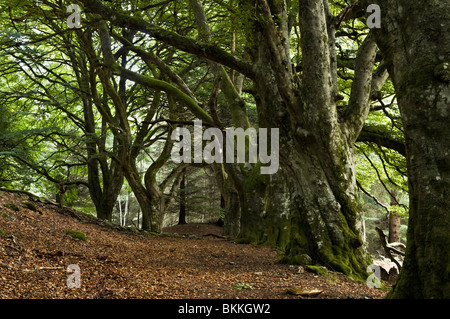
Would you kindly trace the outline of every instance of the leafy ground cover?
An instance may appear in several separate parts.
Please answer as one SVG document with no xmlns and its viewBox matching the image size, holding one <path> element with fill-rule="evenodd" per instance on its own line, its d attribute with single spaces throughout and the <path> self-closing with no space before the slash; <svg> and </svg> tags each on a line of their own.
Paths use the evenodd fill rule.
<svg viewBox="0 0 450 319">
<path fill-rule="evenodd" d="M 158 236 L 105 223 L 82 213 L 66 208 L 61 209 L 50 203 L 34 201 L 35 211 L 21 204 L 30 201 L 29 196 L 0 191 L 0 299 L 33 298 L 79 298 L 83 299 L 102 298 L 162 298 L 166 299 L 183 298 L 204 298 L 213 299 L 230 298 L 275 299 L 320 298 L 329 299 L 334 298 L 377 299 L 385 297 L 386 291 L 367 287 L 364 283 L 355 282 L 338 273 L 330 272 L 325 275 L 318 275 L 308 271 L 302 267 L 278 263 L 279 253 L 271 247 L 237 244 L 222 236 L 222 228 L 211 224 L 195 224 L 179 225 L 164 229 L 167 234 Z M 80 288 L 68 288 L 67 280 L 72 273 L 67 271 L 68 265 L 78 265 L 80 272 Z M 83 233 L 86 240 L 80 240 L 73 232 Z M 11 209 L 13 202 L 19 209 Z"/>
</svg>

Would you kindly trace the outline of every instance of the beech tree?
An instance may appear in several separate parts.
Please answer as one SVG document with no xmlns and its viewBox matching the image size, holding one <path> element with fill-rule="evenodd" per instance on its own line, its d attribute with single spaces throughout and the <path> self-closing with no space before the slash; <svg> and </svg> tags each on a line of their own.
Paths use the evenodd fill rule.
<svg viewBox="0 0 450 319">
<path fill-rule="evenodd" d="M 9 154 L 20 164 L 27 167 L 36 175 L 44 178 L 55 185 L 58 201 L 63 204 L 64 192 L 70 185 L 82 185 L 88 188 L 98 218 L 111 220 L 115 202 L 123 183 L 123 173 L 117 162 L 111 160 L 111 155 L 117 152 L 117 141 L 108 141 L 107 124 L 95 112 L 93 98 L 89 95 L 91 66 L 87 62 L 86 53 L 80 50 L 74 34 L 66 32 L 65 13 L 66 6 L 55 6 L 53 11 L 48 7 L 40 7 L 30 6 L 25 3 L 16 7 L 5 7 L 4 11 L 10 14 L 1 20 L 6 31 L 2 35 L 0 46 L 1 54 L 5 57 L 0 64 L 0 73 L 4 80 L 0 96 L 2 102 L 14 108 L 21 115 L 20 126 L 15 129 L 27 145 L 22 147 L 25 151 Z M 39 155 L 29 156 L 30 151 Z"/>
<path fill-rule="evenodd" d="M 381 51 L 396 90 L 404 127 L 409 182 L 410 206 L 406 256 L 398 281 L 388 296 L 394 298 L 450 298 L 450 287 L 449 248 L 450 243 L 449 224 L 449 212 L 450 162 L 449 158 L 450 138 L 448 131 L 450 88 L 450 27 L 449 23 L 450 6 L 448 1 L 390 1 L 378 0 L 369 2 L 378 4 L 381 9 L 381 28 L 374 31 L 376 41 Z"/>
</svg>

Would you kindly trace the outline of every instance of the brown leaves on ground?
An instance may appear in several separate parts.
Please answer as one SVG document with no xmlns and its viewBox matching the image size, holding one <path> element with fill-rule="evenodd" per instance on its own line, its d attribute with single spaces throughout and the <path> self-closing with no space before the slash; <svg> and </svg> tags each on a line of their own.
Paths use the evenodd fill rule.
<svg viewBox="0 0 450 319">
<path fill-rule="evenodd" d="M 381 290 L 368 288 L 364 283 L 355 282 L 340 274 L 334 273 L 325 277 L 306 272 L 300 266 L 291 266 L 278 263 L 279 254 L 270 247 L 236 244 L 229 240 L 203 234 L 221 235 L 221 228 L 214 225 L 187 224 L 169 228 L 164 231 L 182 234 L 191 234 L 191 236 L 156 236 L 139 232 L 134 233 L 119 227 L 108 227 L 93 218 L 66 208 L 61 211 L 54 205 L 35 202 L 36 211 L 23 207 L 22 202 L 31 200 L 25 195 L 0 192 L 0 298 L 157 298 L 208 298 L 212 299 L 229 298 L 273 299 L 280 298 L 292 299 L 305 298 L 383 298 L 386 292 Z M 67 279 L 72 273 L 66 271 L 68 266 L 73 264 L 78 265 L 81 271 L 81 288 L 67 288 Z M 321 291 L 320 294 L 306 296 L 288 293 L 290 286 L 307 291 Z M 79 231 L 86 235 L 86 242 L 68 235 L 67 230 Z M 5 207 L 8 202 L 16 203 L 19 211 Z"/>
</svg>

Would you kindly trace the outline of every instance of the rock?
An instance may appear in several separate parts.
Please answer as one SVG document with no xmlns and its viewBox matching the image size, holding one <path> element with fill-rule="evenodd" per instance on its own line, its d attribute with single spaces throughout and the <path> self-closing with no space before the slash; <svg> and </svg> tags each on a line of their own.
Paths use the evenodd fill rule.
<svg viewBox="0 0 450 319">
<path fill-rule="evenodd" d="M 291 263 L 297 265 L 307 265 L 312 263 L 312 259 L 309 255 L 305 254 L 298 254 L 300 255 L 296 255 L 292 258 Z"/>
<path fill-rule="evenodd" d="M 296 287 L 290 286 L 286 288 L 286 292 L 292 295 L 311 296 L 316 296 L 323 292 L 323 290 L 315 289 L 305 289 L 301 287 Z"/>
<path fill-rule="evenodd" d="M 86 236 L 83 232 L 72 230 L 66 230 L 66 233 L 71 235 L 73 237 L 71 238 L 78 239 L 83 241 L 87 241 L 87 237 Z"/>
</svg>

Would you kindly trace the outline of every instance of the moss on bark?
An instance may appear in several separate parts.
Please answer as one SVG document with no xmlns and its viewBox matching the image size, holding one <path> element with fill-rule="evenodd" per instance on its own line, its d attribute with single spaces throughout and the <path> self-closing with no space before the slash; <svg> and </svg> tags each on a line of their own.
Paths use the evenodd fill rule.
<svg viewBox="0 0 450 319">
<path fill-rule="evenodd" d="M 324 200 L 325 196 L 333 193 L 326 187 L 326 183 L 319 183 L 315 177 L 310 179 L 313 185 L 307 185 L 308 180 L 302 180 L 303 184 L 295 186 L 296 181 L 287 175 L 280 176 L 272 176 L 270 180 L 266 176 L 254 175 L 249 177 L 244 184 L 245 196 L 247 209 L 241 219 L 242 229 L 238 241 L 255 244 L 268 244 L 282 251 L 283 255 L 279 261 L 283 263 L 305 265 L 317 263 L 327 267 L 331 270 L 338 271 L 359 280 L 365 280 L 368 274 L 366 270 L 371 259 L 364 255 L 361 246 L 361 241 L 353 223 L 355 223 L 357 206 L 350 203 L 336 205 L 336 200 L 331 198 Z M 297 196 L 300 192 L 309 194 L 310 198 Z M 342 209 L 355 211 L 343 213 Z M 300 186 L 302 190 L 295 188 Z"/>
</svg>

